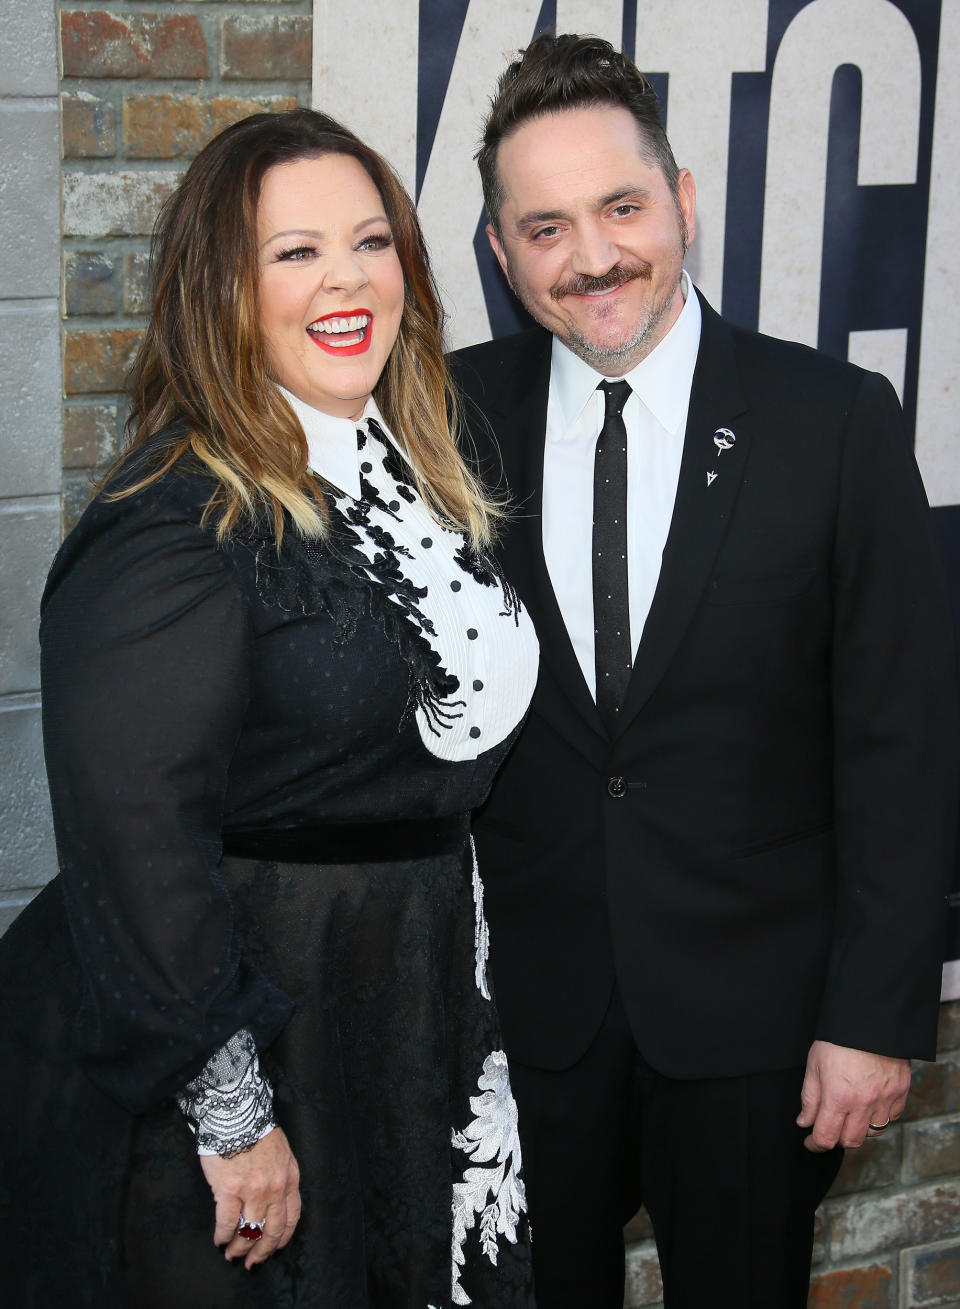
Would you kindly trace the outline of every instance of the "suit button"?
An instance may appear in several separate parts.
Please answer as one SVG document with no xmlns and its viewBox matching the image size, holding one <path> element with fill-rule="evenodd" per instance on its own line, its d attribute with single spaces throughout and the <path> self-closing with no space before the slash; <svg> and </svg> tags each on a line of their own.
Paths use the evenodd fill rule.
<svg viewBox="0 0 960 1309">
<path fill-rule="evenodd" d="M 621 798 L 626 794 L 627 786 L 625 779 L 621 776 L 614 776 L 609 779 L 607 785 L 607 790 L 609 795 L 614 798 Z"/>
</svg>

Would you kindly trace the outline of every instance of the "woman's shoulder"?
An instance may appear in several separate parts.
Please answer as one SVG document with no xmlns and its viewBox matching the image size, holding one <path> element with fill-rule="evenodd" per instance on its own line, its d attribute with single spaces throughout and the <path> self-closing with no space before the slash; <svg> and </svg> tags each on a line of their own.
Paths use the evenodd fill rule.
<svg viewBox="0 0 960 1309">
<path fill-rule="evenodd" d="M 170 552 L 180 546 L 189 553 L 217 551 L 215 524 L 205 519 L 205 511 L 217 489 L 217 482 L 186 445 L 189 434 L 185 424 L 173 424 L 126 452 L 107 476 L 60 547 L 49 573 L 46 595 L 81 561 L 97 556 L 109 561 L 116 572 L 128 565 L 142 564 L 156 551 Z"/>
</svg>

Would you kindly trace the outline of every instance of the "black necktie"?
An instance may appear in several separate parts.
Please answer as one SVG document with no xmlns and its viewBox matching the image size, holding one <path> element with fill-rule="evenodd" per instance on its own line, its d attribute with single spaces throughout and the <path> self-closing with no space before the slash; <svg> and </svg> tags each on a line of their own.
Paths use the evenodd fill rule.
<svg viewBox="0 0 960 1309">
<path fill-rule="evenodd" d="M 593 583 L 596 683 L 596 704 L 608 729 L 612 734 L 624 699 L 632 665 L 632 650 L 630 636 L 627 547 L 627 437 L 622 411 L 631 393 L 629 382 L 604 382 L 597 388 L 604 392 L 605 404 L 604 421 L 596 447 L 594 472 Z"/>
</svg>

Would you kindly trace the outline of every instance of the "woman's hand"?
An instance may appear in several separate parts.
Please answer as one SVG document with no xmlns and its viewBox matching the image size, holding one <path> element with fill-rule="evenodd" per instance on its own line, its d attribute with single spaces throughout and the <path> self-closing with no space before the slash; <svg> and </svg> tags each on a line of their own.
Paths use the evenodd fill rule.
<svg viewBox="0 0 960 1309">
<path fill-rule="evenodd" d="M 300 1215 L 299 1170 L 284 1132 L 279 1128 L 274 1128 L 250 1149 L 228 1158 L 217 1156 L 200 1156 L 200 1162 L 213 1194 L 216 1206 L 215 1245 L 225 1247 L 225 1259 L 243 1258 L 246 1269 L 266 1260 L 276 1249 L 284 1247 L 291 1239 Z M 241 1212 L 245 1222 L 265 1222 L 262 1238 L 252 1241 L 238 1235 L 237 1230 Z"/>
</svg>

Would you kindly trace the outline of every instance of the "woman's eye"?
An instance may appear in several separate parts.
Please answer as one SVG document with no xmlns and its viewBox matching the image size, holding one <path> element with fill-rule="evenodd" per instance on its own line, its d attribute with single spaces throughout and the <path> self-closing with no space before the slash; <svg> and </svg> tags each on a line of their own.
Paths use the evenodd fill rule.
<svg viewBox="0 0 960 1309">
<path fill-rule="evenodd" d="M 314 248 L 307 246 L 299 246 L 286 250 L 282 250 L 278 252 L 276 257 L 278 261 L 300 261 L 312 257 L 315 253 Z"/>
<path fill-rule="evenodd" d="M 358 249 L 362 251 L 374 251 L 388 248 L 393 245 L 393 238 L 391 233 L 376 233 L 364 238 L 359 244 Z"/>
</svg>

